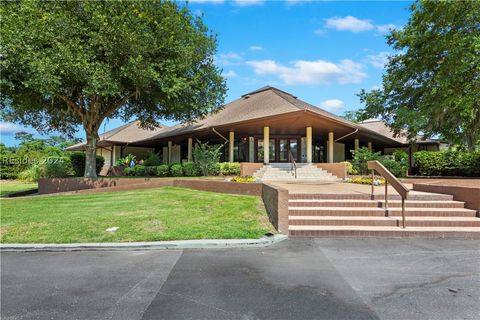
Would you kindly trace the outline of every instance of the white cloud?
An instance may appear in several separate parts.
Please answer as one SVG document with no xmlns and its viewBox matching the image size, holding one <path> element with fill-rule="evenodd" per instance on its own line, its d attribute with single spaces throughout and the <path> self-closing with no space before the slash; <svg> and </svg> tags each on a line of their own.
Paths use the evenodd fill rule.
<svg viewBox="0 0 480 320">
<path fill-rule="evenodd" d="M 241 63 L 243 59 L 239 54 L 232 52 L 228 52 L 230 53 L 226 53 L 218 54 L 215 59 L 217 64 L 222 65 L 236 65 Z"/>
<path fill-rule="evenodd" d="M 345 102 L 341 100 L 337 99 L 329 99 L 331 100 L 326 100 L 320 103 L 320 107 L 331 111 L 338 111 L 344 108 L 345 106 Z"/>
<path fill-rule="evenodd" d="M 10 134 L 15 133 L 21 131 L 29 131 L 27 128 L 20 125 L 18 125 L 14 123 L 1 121 L 0 124 L 0 132 L 6 134 Z"/>
<path fill-rule="evenodd" d="M 376 68 L 384 68 L 388 61 L 390 54 L 389 52 L 381 52 L 375 55 L 367 55 L 367 59 L 368 63 L 369 63 Z"/>
<path fill-rule="evenodd" d="M 371 20 L 363 19 L 364 20 L 351 16 L 344 17 L 335 17 L 327 19 L 326 22 L 325 27 L 335 29 L 341 31 L 350 31 L 355 33 L 359 32 L 368 31 L 374 29 L 374 25 L 371 22 Z"/>
<path fill-rule="evenodd" d="M 286 3 L 287 6 L 292 6 L 303 3 L 307 2 L 311 2 L 314 0 L 287 0 Z"/>
<path fill-rule="evenodd" d="M 237 6 L 241 6 L 243 7 L 248 6 L 263 5 L 265 1 L 263 0 L 234 0 L 234 4 Z"/>
<path fill-rule="evenodd" d="M 382 34 L 387 33 L 392 29 L 399 29 L 399 27 L 393 24 L 386 24 L 382 25 L 377 25 L 375 26 L 377 31 Z"/>
<path fill-rule="evenodd" d="M 231 70 L 224 72 L 223 75 L 224 77 L 229 78 L 234 78 L 238 77 L 238 75 L 235 71 Z"/>
<path fill-rule="evenodd" d="M 321 60 L 310 61 L 300 60 L 292 62 L 290 67 L 280 64 L 273 60 L 265 60 L 247 61 L 247 64 L 253 67 L 256 74 L 261 75 L 273 75 L 278 77 L 286 84 L 328 84 L 332 82 L 336 82 L 341 84 L 354 83 L 358 83 L 367 76 L 363 71 L 363 65 L 348 59 L 345 59 L 336 64 L 332 62 Z"/>
<path fill-rule="evenodd" d="M 251 46 L 249 48 L 250 51 L 261 51 L 265 50 L 264 47 L 255 45 Z"/>
</svg>

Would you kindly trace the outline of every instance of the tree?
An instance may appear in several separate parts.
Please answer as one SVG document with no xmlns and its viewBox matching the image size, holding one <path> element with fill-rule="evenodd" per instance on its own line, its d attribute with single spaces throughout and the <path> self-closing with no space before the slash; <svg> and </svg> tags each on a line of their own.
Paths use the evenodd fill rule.
<svg viewBox="0 0 480 320">
<path fill-rule="evenodd" d="M 345 111 L 343 115 L 343 119 L 344 118 L 352 122 L 353 122 L 357 123 L 361 121 L 360 118 L 360 116 L 357 111 Z"/>
<path fill-rule="evenodd" d="M 209 145 L 208 142 L 203 143 L 198 140 L 193 150 L 193 156 L 195 164 L 199 167 L 203 175 L 208 176 L 211 172 L 212 168 L 219 160 L 221 155 L 221 151 L 222 145 Z"/>
<path fill-rule="evenodd" d="M 480 38 L 480 1 L 418 1 L 411 6 L 412 14 L 407 24 L 403 29 L 391 31 L 387 38 L 387 43 L 397 52 L 389 58 L 383 78 L 383 88 L 369 92 L 362 90 L 359 94 L 360 99 L 366 107 L 358 113 L 361 119 L 380 117 L 390 125 L 397 135 L 405 129 L 409 138 L 414 138 L 418 133 L 427 136 L 440 135 L 452 143 L 464 144 L 471 149 L 480 143 Z"/>
<path fill-rule="evenodd" d="M 87 140 L 85 177 L 95 177 L 95 155 L 99 129 L 104 119 L 117 118 L 127 121 L 133 117 L 138 118 L 143 128 L 151 128 L 157 125 L 159 119 L 183 121 L 204 117 L 208 113 L 221 107 L 225 93 L 225 82 L 214 62 L 216 39 L 202 22 L 201 18 L 193 15 L 185 5 L 164 1 L 33 1 L 1 2 L 2 27 L 0 31 L 2 42 L 0 63 L 2 74 L 0 85 L 2 118 L 32 126 L 42 133 L 58 131 L 71 137 L 79 125 L 83 126 Z"/>
<path fill-rule="evenodd" d="M 23 142 L 33 141 L 33 134 L 23 131 L 19 131 L 21 132 L 16 132 L 14 138 L 15 136 L 15 140 L 19 140 Z"/>
</svg>

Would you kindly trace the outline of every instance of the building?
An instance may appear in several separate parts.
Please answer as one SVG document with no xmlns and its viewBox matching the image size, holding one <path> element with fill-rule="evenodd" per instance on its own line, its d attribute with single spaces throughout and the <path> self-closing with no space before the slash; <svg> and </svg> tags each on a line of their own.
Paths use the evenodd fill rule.
<svg viewBox="0 0 480 320">
<path fill-rule="evenodd" d="M 370 121 L 362 123 L 354 123 L 303 101 L 291 94 L 270 86 L 267 86 L 252 92 L 248 93 L 229 103 L 221 110 L 195 122 L 187 124 L 180 124 L 170 127 L 162 126 L 154 130 L 145 130 L 140 128 L 137 121 L 130 123 L 101 135 L 99 140 L 97 153 L 104 156 L 106 165 L 114 165 L 116 160 L 130 153 L 136 155 L 138 159 L 142 159 L 150 152 L 161 153 L 164 163 L 175 163 L 185 161 L 192 161 L 192 150 L 196 140 L 222 145 L 222 161 L 273 163 L 289 162 L 294 160 L 298 163 L 328 163 L 339 162 L 351 159 L 351 150 L 364 147 L 387 154 L 400 147 L 411 154 L 413 150 L 438 150 L 441 144 L 433 140 L 418 140 L 415 145 L 410 144 L 405 137 L 395 137 L 388 127 L 382 121 Z M 84 150 L 85 142 L 69 147 L 69 150 Z"/>
</svg>

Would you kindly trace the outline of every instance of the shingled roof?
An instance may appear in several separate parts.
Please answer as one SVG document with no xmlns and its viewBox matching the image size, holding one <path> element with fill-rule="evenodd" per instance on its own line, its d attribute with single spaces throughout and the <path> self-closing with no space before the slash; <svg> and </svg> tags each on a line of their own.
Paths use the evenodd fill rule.
<svg viewBox="0 0 480 320">
<path fill-rule="evenodd" d="M 368 129 L 376 132 L 380 134 L 396 141 L 403 144 L 409 144 L 409 141 L 405 133 L 395 136 L 391 128 L 386 125 L 382 120 L 366 120 L 368 121 L 361 122 L 360 125 Z M 415 139 L 415 143 L 420 144 L 437 144 L 441 141 L 430 139 L 425 139 L 421 136 L 417 136 Z"/>
<path fill-rule="evenodd" d="M 140 128 L 140 121 L 136 120 L 104 133 L 99 136 L 99 140 L 97 143 L 97 147 L 102 147 L 109 146 L 115 144 L 128 144 L 143 139 L 145 139 L 157 134 L 169 127 L 162 125 L 152 130 Z M 85 142 L 81 142 L 66 149 L 70 151 L 81 150 L 85 148 L 86 144 Z"/>
<path fill-rule="evenodd" d="M 362 129 L 367 132 L 372 131 L 367 128 L 361 127 L 357 124 L 319 108 L 299 99 L 295 96 L 271 86 L 266 86 L 259 89 L 243 95 L 240 98 L 229 103 L 221 110 L 195 122 L 190 124 L 180 124 L 167 128 L 156 134 L 144 139 L 137 141 L 137 143 L 143 142 L 196 132 L 224 125 L 239 123 L 245 121 L 301 111 L 310 111 L 354 129 Z M 369 133 L 375 134 L 374 131 Z"/>
</svg>

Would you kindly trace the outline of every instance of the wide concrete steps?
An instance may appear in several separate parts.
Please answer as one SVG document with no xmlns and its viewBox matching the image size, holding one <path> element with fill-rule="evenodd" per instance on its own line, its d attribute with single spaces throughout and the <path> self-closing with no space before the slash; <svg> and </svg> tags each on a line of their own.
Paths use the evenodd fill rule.
<svg viewBox="0 0 480 320">
<path fill-rule="evenodd" d="M 261 181 L 288 181 L 303 182 L 340 181 L 336 176 L 311 164 L 297 164 L 296 177 L 295 172 L 292 168 L 291 164 L 287 163 L 277 163 L 265 165 L 254 173 L 253 176 Z"/>
<path fill-rule="evenodd" d="M 445 237 L 480 238 L 480 220 L 475 210 L 465 208 L 465 203 L 458 201 L 454 201 L 451 195 L 417 192 L 411 192 L 405 203 L 405 230 L 403 227 L 401 201 L 398 195 L 389 195 L 387 211 L 385 207 L 385 197 L 381 195 L 372 196 L 364 194 L 291 194 L 289 201 L 289 235 L 293 237 Z"/>
</svg>

